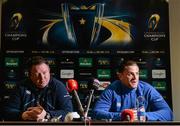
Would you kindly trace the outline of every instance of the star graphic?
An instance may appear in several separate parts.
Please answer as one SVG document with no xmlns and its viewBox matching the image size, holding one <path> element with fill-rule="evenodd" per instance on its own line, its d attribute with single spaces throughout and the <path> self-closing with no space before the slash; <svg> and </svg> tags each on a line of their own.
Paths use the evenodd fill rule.
<svg viewBox="0 0 180 126">
<path fill-rule="evenodd" d="M 86 21 L 85 19 L 81 18 L 79 21 L 81 25 L 84 25 Z"/>
</svg>

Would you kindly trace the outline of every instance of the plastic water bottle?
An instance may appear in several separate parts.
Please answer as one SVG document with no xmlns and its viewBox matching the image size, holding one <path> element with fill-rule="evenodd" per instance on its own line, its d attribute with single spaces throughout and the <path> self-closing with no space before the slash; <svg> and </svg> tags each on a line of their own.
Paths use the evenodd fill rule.
<svg viewBox="0 0 180 126">
<path fill-rule="evenodd" d="M 145 122 L 146 120 L 145 110 L 144 106 L 142 106 L 138 108 L 137 117 L 138 115 L 138 120 L 141 122 Z"/>
<path fill-rule="evenodd" d="M 143 122 L 147 121 L 146 120 L 146 116 L 145 113 L 146 115 L 145 111 L 144 102 L 145 100 L 143 96 L 139 96 L 136 100 L 137 113 L 138 121 Z"/>
</svg>

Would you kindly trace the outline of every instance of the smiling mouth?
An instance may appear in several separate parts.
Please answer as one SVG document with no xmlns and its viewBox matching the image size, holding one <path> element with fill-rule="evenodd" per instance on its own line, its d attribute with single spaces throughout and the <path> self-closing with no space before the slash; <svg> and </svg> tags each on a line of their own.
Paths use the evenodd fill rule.
<svg viewBox="0 0 180 126">
<path fill-rule="evenodd" d="M 136 83 L 136 81 L 135 80 L 131 80 L 132 83 Z"/>
<path fill-rule="evenodd" d="M 132 81 L 131 83 L 134 85 L 138 84 L 137 83 L 137 81 Z"/>
</svg>

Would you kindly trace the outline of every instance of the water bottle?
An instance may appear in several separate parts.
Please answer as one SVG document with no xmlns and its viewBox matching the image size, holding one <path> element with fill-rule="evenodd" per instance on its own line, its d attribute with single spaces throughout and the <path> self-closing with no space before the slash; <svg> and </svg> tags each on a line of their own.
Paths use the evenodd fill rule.
<svg viewBox="0 0 180 126">
<path fill-rule="evenodd" d="M 142 106 L 138 108 L 138 114 L 137 112 L 138 120 L 141 122 L 145 122 L 146 120 L 145 110 L 144 106 Z"/>
<path fill-rule="evenodd" d="M 145 110 L 144 103 L 145 100 L 143 96 L 139 96 L 136 100 L 137 113 L 138 121 L 143 122 L 147 121 L 146 120 Z"/>
</svg>

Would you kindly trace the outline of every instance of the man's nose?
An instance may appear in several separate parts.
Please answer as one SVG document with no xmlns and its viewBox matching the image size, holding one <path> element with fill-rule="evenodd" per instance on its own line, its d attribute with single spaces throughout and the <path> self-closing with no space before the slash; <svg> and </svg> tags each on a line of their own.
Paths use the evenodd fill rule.
<svg viewBox="0 0 180 126">
<path fill-rule="evenodd" d="M 44 75 L 43 77 L 43 74 L 39 74 L 39 79 L 43 79 Z"/>
<path fill-rule="evenodd" d="M 137 75 L 135 74 L 133 74 L 133 79 L 137 79 Z"/>
</svg>

